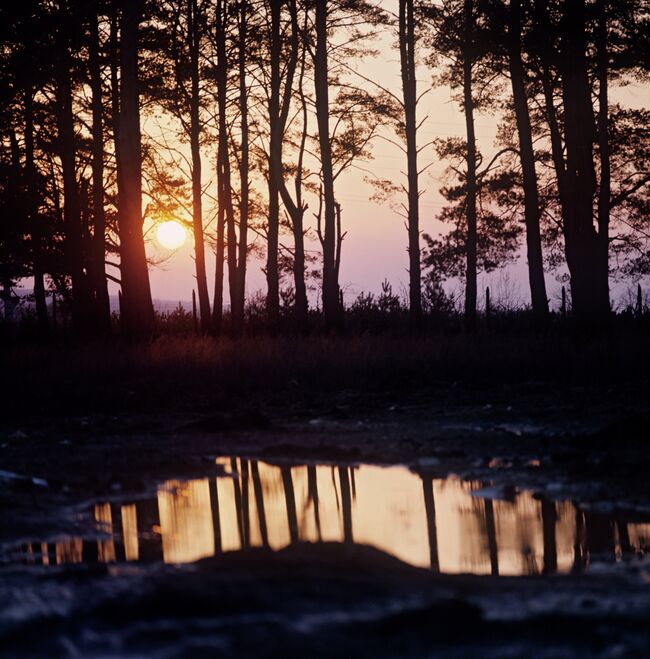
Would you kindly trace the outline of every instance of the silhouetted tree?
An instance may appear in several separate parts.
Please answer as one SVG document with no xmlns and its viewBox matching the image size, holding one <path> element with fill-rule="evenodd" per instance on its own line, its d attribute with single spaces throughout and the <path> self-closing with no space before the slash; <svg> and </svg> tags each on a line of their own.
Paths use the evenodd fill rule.
<svg viewBox="0 0 650 659">
<path fill-rule="evenodd" d="M 250 214 L 250 161 L 249 154 L 250 148 L 249 125 L 249 94 L 247 80 L 248 45 L 249 31 L 249 7 L 247 2 L 239 2 L 238 9 L 238 40 L 237 44 L 238 60 L 239 94 L 239 102 L 241 137 L 239 166 L 240 186 L 239 211 L 239 246 L 237 258 L 235 299 L 231 301 L 233 328 L 234 334 L 240 334 L 243 330 L 247 264 L 248 252 L 248 229 Z"/>
<path fill-rule="evenodd" d="M 71 279 L 72 289 L 72 311 L 73 323 L 77 329 L 87 333 L 94 315 L 92 311 L 88 265 L 84 251 L 81 202 L 76 173 L 77 148 L 76 144 L 73 99 L 73 71 L 72 48 L 78 49 L 78 44 L 73 44 L 72 40 L 76 25 L 74 13 L 66 0 L 60 0 L 56 8 L 54 34 L 54 76 L 56 100 L 55 107 L 58 154 L 60 159 L 63 182 L 63 211 L 66 267 Z"/>
<path fill-rule="evenodd" d="M 464 149 L 465 170 L 463 174 L 464 195 L 465 289 L 465 303 L 464 308 L 466 329 L 474 329 L 476 324 L 477 284 L 477 243 L 478 239 L 477 214 L 477 161 L 478 157 L 477 152 L 474 119 L 476 104 L 473 85 L 475 72 L 480 55 L 478 48 L 479 38 L 477 33 L 475 0 L 448 0 L 432 10 L 432 15 L 436 29 L 433 45 L 437 52 L 451 58 L 446 78 L 451 85 L 462 90 L 460 101 L 465 118 L 466 138 Z"/>
<path fill-rule="evenodd" d="M 142 0 L 113 0 L 121 3 L 120 44 L 120 70 L 119 127 L 116 152 L 119 208 L 118 215 L 121 265 L 122 307 L 121 311 L 124 330 L 126 334 L 137 337 L 146 337 L 152 335 L 154 318 L 152 301 L 142 228 L 143 224 L 142 207 L 142 163 L 138 76 L 138 35 L 143 6 Z"/>
<path fill-rule="evenodd" d="M 408 210 L 409 296 L 411 318 L 414 324 L 419 324 L 421 313 L 420 243 L 419 215 L 418 162 L 417 132 L 418 126 L 416 114 L 418 98 L 417 91 L 415 49 L 416 42 L 414 0 L 399 0 L 399 42 L 404 115 L 404 130 L 406 141 L 408 180 Z"/>
<path fill-rule="evenodd" d="M 540 215 L 541 211 L 538 193 L 538 184 L 535 166 L 535 157 L 526 86 L 526 73 L 522 59 L 522 0 L 510 0 L 507 12 L 507 42 L 508 62 L 519 145 L 519 157 L 521 162 L 524 198 L 528 271 L 533 313 L 542 321 L 548 314 L 548 302 L 545 283 L 540 226 Z"/>
<path fill-rule="evenodd" d="M 324 216 L 322 236 L 323 260 L 322 292 L 323 310 L 326 324 L 330 329 L 341 324 L 341 308 L 339 298 L 339 285 L 337 276 L 336 259 L 337 229 L 331 142 L 329 124 L 330 111 L 329 104 L 328 59 L 328 32 L 327 28 L 328 8 L 326 0 L 315 0 L 315 13 L 316 37 L 314 63 L 315 89 L 315 97 L 323 187 L 324 209 Z"/>
<path fill-rule="evenodd" d="M 104 127 L 103 90 L 100 59 L 99 15 L 101 5 L 97 0 L 92 5 L 89 17 L 88 59 L 92 100 L 92 155 L 93 227 L 91 269 L 97 327 L 104 334 L 110 333 L 111 327 L 110 307 L 105 264 L 106 240 L 105 189 L 104 176 L 104 154 L 105 148 Z"/>
<path fill-rule="evenodd" d="M 183 138 L 190 144 L 190 174 L 192 194 L 192 228 L 194 243 L 195 265 L 201 327 L 203 334 L 211 329 L 211 314 L 206 272 L 202 176 L 203 168 L 201 147 L 205 134 L 205 123 L 202 112 L 205 101 L 205 83 L 203 76 L 202 56 L 210 55 L 205 33 L 209 25 L 207 3 L 197 0 L 170 0 L 155 6 L 156 30 L 150 29 L 148 48 L 153 52 L 149 66 L 153 69 L 149 74 L 151 78 L 148 91 L 171 114 L 179 121 Z"/>
</svg>

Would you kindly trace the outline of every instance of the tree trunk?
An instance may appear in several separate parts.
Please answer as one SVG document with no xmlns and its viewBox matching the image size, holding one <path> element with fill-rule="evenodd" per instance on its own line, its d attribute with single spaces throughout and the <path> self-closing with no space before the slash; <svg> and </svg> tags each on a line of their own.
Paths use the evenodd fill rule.
<svg viewBox="0 0 650 659">
<path fill-rule="evenodd" d="M 151 337 L 154 327 L 154 316 L 143 234 L 142 197 L 141 142 L 138 79 L 138 35 L 143 1 L 139 0 L 121 0 L 122 13 L 120 36 L 120 67 L 121 71 L 118 148 L 118 165 L 119 225 L 121 268 L 121 280 L 123 300 L 123 328 L 127 335 L 136 338 Z"/>
<path fill-rule="evenodd" d="M 104 203 L 104 168 L 103 164 L 104 150 L 102 86 L 99 55 L 98 6 L 95 5 L 90 16 L 89 62 L 92 99 L 92 135 L 93 139 L 92 156 L 93 208 L 92 271 L 96 320 L 98 331 L 109 335 L 111 328 L 110 306 L 105 267 L 105 229 L 106 225 Z"/>
<path fill-rule="evenodd" d="M 191 81 L 190 104 L 190 143 L 192 162 L 192 213 L 193 233 L 195 248 L 195 262 L 201 329 L 204 334 L 209 331 L 211 321 L 209 296 L 207 284 L 203 225 L 202 208 L 202 188 L 201 184 L 202 168 L 200 149 L 200 136 L 201 132 L 200 113 L 199 62 L 200 34 L 197 0 L 187 0 L 188 36 L 188 42 L 190 57 L 190 73 Z"/>
<path fill-rule="evenodd" d="M 225 241 L 224 236 L 226 224 L 225 221 L 225 210 L 219 202 L 217 212 L 217 234 L 216 257 L 214 297 L 212 315 L 212 330 L 214 334 L 218 335 L 222 332 L 223 312 L 223 296 Z M 218 196 L 221 197 L 221 190 L 220 183 L 218 180 Z M 218 148 L 217 159 L 218 163 L 221 157 Z"/>
<path fill-rule="evenodd" d="M 113 138 L 116 160 L 118 164 L 117 171 L 117 175 L 120 176 L 119 159 L 119 96 L 120 96 L 119 83 L 119 8 L 118 4 L 119 0 L 112 0 L 111 5 L 110 24 L 109 47 L 110 69 L 110 76 L 111 84 L 110 88 L 111 114 L 111 126 L 113 133 Z"/>
<path fill-rule="evenodd" d="M 601 254 L 600 258 L 602 263 L 606 263 L 608 268 L 609 250 L 609 226 L 611 195 L 611 176 L 609 134 L 608 126 L 609 120 L 608 95 L 608 61 L 609 57 L 607 43 L 607 17 L 605 0 L 597 0 L 598 24 L 596 35 L 597 57 L 597 67 L 599 87 L 598 100 L 598 142 L 600 165 L 600 180 L 598 200 L 598 232 Z"/>
<path fill-rule="evenodd" d="M 246 274 L 248 245 L 247 238 L 249 215 L 249 196 L 250 192 L 249 171 L 249 148 L 248 91 L 246 81 L 247 9 L 246 3 L 240 3 L 239 10 L 239 36 L 238 53 L 240 104 L 241 150 L 239 169 L 240 179 L 239 228 L 239 246 L 237 270 L 237 297 L 233 304 L 232 310 L 233 322 L 233 333 L 238 336 L 243 332 L 244 318 Z"/>
<path fill-rule="evenodd" d="M 92 324 L 92 314 L 90 300 L 90 292 L 86 275 L 83 248 L 81 212 L 79 193 L 76 177 L 76 155 L 72 91 L 72 65 L 70 53 L 68 31 L 70 27 L 62 15 L 57 38 L 57 49 L 55 67 L 56 89 L 56 114 L 58 151 L 61 160 L 64 198 L 64 206 L 63 211 L 65 240 L 64 244 L 66 269 L 70 276 L 72 285 L 72 317 L 75 330 L 83 334 L 88 333 Z"/>
<path fill-rule="evenodd" d="M 317 117 L 324 200 L 324 227 L 322 244 L 323 256 L 323 278 L 322 289 L 323 309 L 326 328 L 331 329 L 340 326 L 342 320 L 339 298 L 339 288 L 336 270 L 336 216 L 331 146 L 329 132 L 329 93 L 327 47 L 327 0 L 316 0 L 316 45 L 314 67 L 316 113 Z"/>
<path fill-rule="evenodd" d="M 573 311 L 582 322 L 599 322 L 606 319 L 610 314 L 607 253 L 601 248 L 601 239 L 593 224 L 593 203 L 597 185 L 593 159 L 594 127 L 595 123 L 588 74 L 586 33 L 585 0 L 565 0 L 562 20 L 561 66 L 567 165 L 566 177 L 567 187 L 566 203 L 563 209 L 563 220 L 567 263 L 571 276 Z"/>
<path fill-rule="evenodd" d="M 297 206 L 295 214 L 291 216 L 294 240 L 294 255 L 293 268 L 295 295 L 295 316 L 297 328 L 303 332 L 307 330 L 309 310 L 305 277 L 305 257 L 304 234 L 304 207 Z"/>
<path fill-rule="evenodd" d="M 465 40 L 463 59 L 463 87 L 464 109 L 467 137 L 467 143 L 466 214 L 467 227 L 466 260 L 465 319 L 466 330 L 474 330 L 476 326 L 477 284 L 477 159 L 474 119 L 474 104 L 472 94 L 473 38 L 473 13 L 472 0 L 464 0 L 464 18 Z"/>
<path fill-rule="evenodd" d="M 399 0 L 399 42 L 400 52 L 407 154 L 408 202 L 408 214 L 409 294 L 411 322 L 415 326 L 419 325 L 421 318 L 421 289 L 419 227 L 419 202 L 417 152 L 417 121 L 416 117 L 417 95 L 415 71 L 415 44 L 413 0 Z"/>
<path fill-rule="evenodd" d="M 548 302 L 545 284 L 540 229 L 540 213 L 532 133 L 525 83 L 525 76 L 521 52 L 521 0 L 510 0 L 508 32 L 509 64 L 519 142 L 519 152 L 522 169 L 524 196 L 528 270 L 533 314 L 541 321 L 548 317 Z"/>
<path fill-rule="evenodd" d="M 291 221 L 294 240 L 294 256 L 293 269 L 295 293 L 295 305 L 294 309 L 297 326 L 303 331 L 307 329 L 308 305 L 305 278 L 304 217 L 306 206 L 302 200 L 303 161 L 307 134 L 307 109 L 303 86 L 305 63 L 305 50 L 302 57 L 298 88 L 301 101 L 303 120 L 303 127 L 298 154 L 295 179 L 295 202 L 289 193 L 283 172 L 283 139 L 293 88 L 293 81 L 298 60 L 299 40 L 299 32 L 296 0 L 290 0 L 291 26 L 290 52 L 285 74 L 285 84 L 282 105 L 277 107 L 279 114 L 274 124 L 277 135 L 273 140 L 273 145 L 270 151 L 270 164 L 282 201 Z M 280 25 L 279 16 L 272 23 L 274 51 L 277 51 L 280 40 Z"/>
<path fill-rule="evenodd" d="M 119 114 L 120 102 L 119 69 L 120 65 L 119 42 L 119 19 L 120 15 L 119 0 L 111 0 L 110 5 L 109 59 L 110 71 L 110 122 L 114 151 L 117 188 L 116 218 L 119 234 L 119 228 L 121 224 L 120 213 L 119 193 L 122 170 L 120 163 L 119 138 L 119 124 L 120 118 Z M 118 309 L 121 326 L 123 321 L 122 308 L 121 287 L 118 291 L 119 302 Z M 121 265 L 120 267 L 120 280 L 121 278 Z"/>
<path fill-rule="evenodd" d="M 217 215 L 217 238 L 214 299 L 212 321 L 214 334 L 220 334 L 222 330 L 223 312 L 223 295 L 226 215 L 224 199 L 225 194 L 222 161 L 229 158 L 227 136 L 225 121 L 225 101 L 227 78 L 227 74 L 225 58 L 225 38 L 223 17 L 225 0 L 218 0 L 215 9 L 215 17 L 217 45 L 217 65 L 216 69 L 218 105 L 218 116 L 219 126 L 217 154 L 217 196 L 218 200 Z"/>
<path fill-rule="evenodd" d="M 38 330 L 41 337 L 49 335 L 49 327 L 44 280 L 43 251 L 43 240 L 41 220 L 38 207 L 38 193 L 36 189 L 36 173 L 34 161 L 34 126 L 33 103 L 33 89 L 29 83 L 24 89 L 25 151 L 25 171 L 27 204 L 30 230 L 32 235 L 32 253 L 35 305 L 36 309 Z"/>
<path fill-rule="evenodd" d="M 228 80 L 228 65 L 226 51 L 226 34 L 227 0 L 220 0 L 217 4 L 217 83 L 219 124 L 218 133 L 218 160 L 217 164 L 218 194 L 218 238 L 217 259 L 221 261 L 217 265 L 220 289 L 223 289 L 223 278 L 224 228 L 228 236 L 226 241 L 231 311 L 237 299 L 237 242 L 232 195 L 229 146 L 227 120 L 226 103 Z"/>
<path fill-rule="evenodd" d="M 293 267 L 295 294 L 295 312 L 297 327 L 303 332 L 308 330 L 308 314 L 309 310 L 305 277 L 304 215 L 308 205 L 302 201 L 303 164 L 308 130 L 308 114 L 306 98 L 304 94 L 304 80 L 306 48 L 302 55 L 301 66 L 298 86 L 301 102 L 303 125 L 298 157 L 295 181 L 295 212 L 291 213 L 294 242 L 294 260 Z M 298 34 L 297 13 L 295 0 L 292 0 L 291 6 L 295 16 L 294 28 L 296 32 L 296 39 Z"/>
<path fill-rule="evenodd" d="M 269 142 L 269 164 L 268 187 L 269 199 L 266 274 L 267 282 L 267 309 L 268 321 L 271 329 L 277 324 L 279 317 L 279 282 L 278 259 L 279 235 L 279 192 L 281 172 L 277 173 L 277 154 L 281 153 L 282 143 L 282 131 L 280 125 L 280 87 L 281 83 L 280 62 L 282 47 L 280 30 L 281 4 L 273 0 L 269 2 L 271 15 L 271 36 L 270 63 L 271 75 L 269 101 L 268 105 L 270 137 Z"/>
</svg>

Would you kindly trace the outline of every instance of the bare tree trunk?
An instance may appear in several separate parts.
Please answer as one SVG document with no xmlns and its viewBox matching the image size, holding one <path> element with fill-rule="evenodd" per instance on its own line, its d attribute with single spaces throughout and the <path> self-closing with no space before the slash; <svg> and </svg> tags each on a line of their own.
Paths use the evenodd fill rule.
<svg viewBox="0 0 650 659">
<path fill-rule="evenodd" d="M 119 192 L 121 184 L 122 171 L 119 146 L 120 99 L 119 70 L 120 65 L 119 24 L 120 19 L 119 0 L 111 0 L 110 5 L 109 59 L 110 71 L 110 125 L 114 150 L 117 190 L 116 216 L 118 231 L 122 223 L 120 218 L 121 212 L 119 200 Z M 118 292 L 119 303 L 118 308 L 120 323 L 123 327 L 122 293 L 120 288 Z M 121 285 L 121 264 L 120 266 L 120 287 Z"/>
<path fill-rule="evenodd" d="M 76 155 L 72 93 L 72 64 L 70 52 L 68 31 L 70 27 L 64 15 L 65 7 L 60 7 L 61 14 L 57 37 L 57 55 L 55 65 L 56 91 L 56 117 L 58 136 L 58 147 L 62 168 L 64 199 L 64 223 L 66 268 L 70 275 L 72 284 L 72 315 L 74 328 L 81 333 L 87 333 L 92 323 L 92 316 L 88 283 L 84 265 L 81 212 L 79 193 L 76 177 Z"/>
<path fill-rule="evenodd" d="M 562 33 L 561 64 L 567 163 L 567 186 L 566 205 L 563 209 L 563 219 L 567 262 L 571 275 L 572 298 L 574 313 L 584 322 L 601 321 L 606 319 L 610 314 L 607 252 L 601 248 L 601 238 L 594 228 L 593 219 L 593 203 L 597 185 L 593 159 L 593 144 L 595 140 L 594 117 L 588 73 L 586 31 L 585 0 L 565 0 L 561 27 Z"/>
<path fill-rule="evenodd" d="M 292 223 L 294 239 L 294 255 L 293 268 L 295 295 L 295 318 L 298 329 L 306 332 L 308 324 L 308 313 L 309 309 L 308 304 L 307 291 L 305 279 L 305 257 L 304 234 L 304 207 L 297 206 L 295 215 L 292 216 Z"/>
<path fill-rule="evenodd" d="M 213 330 L 217 335 L 222 331 L 223 311 L 223 293 L 224 271 L 226 216 L 224 173 L 223 161 L 229 160 L 225 104 L 227 81 L 227 64 L 225 60 L 225 30 L 224 17 L 226 0 L 217 0 L 215 11 L 215 18 L 217 45 L 217 64 L 216 68 L 217 86 L 218 120 L 219 124 L 217 160 L 217 174 L 218 202 L 216 264 L 215 273 L 215 285 L 213 309 Z"/>
<path fill-rule="evenodd" d="M 316 106 L 324 199 L 324 227 L 322 244 L 323 256 L 323 278 L 322 289 L 323 309 L 326 327 L 330 329 L 340 326 L 342 319 L 339 298 L 339 286 L 336 271 L 336 216 L 331 146 L 329 131 L 329 95 L 327 41 L 327 0 L 316 0 L 316 45 L 314 66 Z"/>
<path fill-rule="evenodd" d="M 36 173 L 34 161 L 34 125 L 33 102 L 33 90 L 30 83 L 24 88 L 25 152 L 25 171 L 27 204 L 30 230 L 32 234 L 32 253 L 34 284 L 34 293 L 39 335 L 43 338 L 49 334 L 49 326 L 44 281 L 43 252 L 43 240 L 41 220 L 38 207 L 38 194 L 36 188 Z"/>
<path fill-rule="evenodd" d="M 521 52 L 521 0 L 510 0 L 509 21 L 508 27 L 509 65 L 519 142 L 519 152 L 522 168 L 525 214 L 528 269 L 533 314 L 541 321 L 548 317 L 548 302 L 545 284 L 540 229 L 540 213 L 531 124 L 525 85 L 525 76 Z"/>
<path fill-rule="evenodd" d="M 246 79 L 247 14 L 247 4 L 242 2 L 239 6 L 239 35 L 238 54 L 240 105 L 241 151 L 239 167 L 240 181 L 239 226 L 239 245 L 237 271 L 237 296 L 232 305 L 233 333 L 238 336 L 243 332 L 247 257 L 248 246 L 247 239 L 249 216 L 249 199 L 250 193 L 249 170 L 249 148 L 248 90 Z"/>
<path fill-rule="evenodd" d="M 597 55 L 597 68 L 599 85 L 598 102 L 598 142 L 600 165 L 600 180 L 598 200 L 598 234 L 601 252 L 600 261 L 608 268 L 609 252 L 609 226 L 611 195 L 611 176 L 609 134 L 608 126 L 609 120 L 608 95 L 608 61 L 609 57 L 607 43 L 607 16 L 605 0 L 597 0 L 598 24 L 596 35 Z"/>
<path fill-rule="evenodd" d="M 284 93 L 282 97 L 282 104 L 278 106 L 279 114 L 275 125 L 278 136 L 274 139 L 270 154 L 270 164 L 282 201 L 291 221 L 294 240 L 294 260 L 293 267 L 295 294 L 295 315 L 298 327 L 303 330 L 307 328 L 308 304 L 305 280 L 304 215 L 307 207 L 302 198 L 303 163 L 307 133 L 307 109 L 303 85 L 305 65 L 305 49 L 302 55 L 298 89 L 301 100 L 303 123 L 303 127 L 298 154 L 295 179 L 295 201 L 291 196 L 284 178 L 282 152 L 283 139 L 293 88 L 293 82 L 299 54 L 299 32 L 297 6 L 296 0 L 290 0 L 289 5 L 291 20 L 290 53 L 286 68 Z M 273 34 L 272 39 L 274 43 L 280 44 L 280 25 L 279 16 L 272 23 Z"/>
<path fill-rule="evenodd" d="M 212 329 L 215 334 L 220 334 L 222 329 L 223 315 L 223 295 L 225 242 L 224 238 L 225 228 L 225 211 L 222 204 L 219 203 L 218 207 L 217 228 L 216 263 L 215 272 L 215 282 L 214 297 L 212 315 Z M 218 182 L 218 194 L 221 198 L 221 189 L 220 182 Z M 218 148 L 217 160 L 219 163 L 221 156 Z"/>
<path fill-rule="evenodd" d="M 126 334 L 136 338 L 151 337 L 154 327 L 154 316 L 143 234 L 142 197 L 141 140 L 139 106 L 138 71 L 138 34 L 143 4 L 142 0 L 121 0 L 122 11 L 120 37 L 120 67 L 121 71 L 118 148 L 118 168 L 122 171 L 118 176 L 120 253 L 121 259 L 121 278 L 123 302 L 123 326 Z"/>
<path fill-rule="evenodd" d="M 111 112 L 111 124 L 115 153 L 117 164 L 117 176 L 120 177 L 119 156 L 119 97 L 120 93 L 119 86 L 119 11 L 118 0 L 112 0 L 111 4 L 110 25 L 109 45 L 110 73 L 111 86 L 110 90 Z M 119 204 L 117 212 L 119 213 Z"/>
<path fill-rule="evenodd" d="M 417 97 L 415 66 L 415 41 L 413 0 L 399 0 L 399 41 L 404 108 L 404 112 L 407 154 L 408 202 L 408 212 L 409 296 L 411 321 L 414 326 L 419 325 L 421 318 L 421 288 L 419 230 L 419 202 L 417 152 L 417 121 L 416 117 Z"/>
<path fill-rule="evenodd" d="M 92 272 L 97 329 L 106 334 L 110 333 L 111 325 L 110 305 L 105 268 L 105 242 L 106 225 L 104 203 L 104 167 L 103 163 L 104 149 L 102 84 L 99 57 L 98 5 L 96 2 L 90 16 L 89 64 L 92 96 L 92 129 L 93 143 L 92 166 L 93 206 Z"/>
<path fill-rule="evenodd" d="M 207 283 L 202 208 L 202 188 L 201 184 L 202 166 L 200 147 L 201 124 L 200 117 L 200 87 L 199 54 L 201 35 L 198 11 L 197 0 L 187 0 L 188 38 L 188 43 L 190 58 L 190 143 L 192 162 L 192 220 L 195 249 L 195 262 L 201 329 L 204 334 L 209 331 L 211 322 L 209 296 Z"/>
<path fill-rule="evenodd" d="M 464 0 L 464 18 L 465 40 L 463 59 L 463 81 L 464 109 L 467 137 L 467 145 L 466 210 L 467 232 L 466 255 L 465 323 L 466 329 L 473 330 L 476 326 L 477 284 L 477 157 L 474 120 L 474 105 L 472 93 L 473 43 L 474 36 L 473 21 L 473 0 Z"/>
<path fill-rule="evenodd" d="M 217 84 L 219 125 L 218 132 L 218 151 L 217 174 L 219 192 L 218 197 L 218 241 L 224 241 L 224 228 L 227 235 L 226 245 L 227 249 L 228 277 L 231 310 L 237 299 L 237 241 L 232 194 L 229 144 L 226 105 L 226 99 L 228 83 L 228 64 L 226 50 L 226 24 L 228 13 L 227 0 L 218 0 L 217 6 Z M 218 242 L 217 259 L 221 261 L 217 265 L 217 277 L 221 277 L 220 287 L 221 291 L 223 287 L 223 242 Z"/>
<path fill-rule="evenodd" d="M 279 237 L 279 191 L 281 174 L 274 165 L 277 161 L 277 154 L 281 152 L 282 130 L 280 126 L 280 88 L 281 84 L 280 65 L 282 46 L 280 30 L 281 4 L 274 0 L 270 0 L 271 26 L 270 66 L 271 72 L 270 90 L 268 107 L 270 136 L 269 143 L 269 164 L 268 187 L 269 198 L 266 275 L 267 281 L 267 313 L 269 325 L 272 329 L 279 321 L 279 282 L 278 259 Z"/>
</svg>

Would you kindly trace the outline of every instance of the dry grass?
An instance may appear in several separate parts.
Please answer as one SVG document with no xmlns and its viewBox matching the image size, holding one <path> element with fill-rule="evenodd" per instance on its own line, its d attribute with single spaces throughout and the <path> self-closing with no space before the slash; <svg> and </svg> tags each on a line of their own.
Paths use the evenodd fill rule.
<svg viewBox="0 0 650 659">
<path fill-rule="evenodd" d="M 177 408 L 204 408 L 227 401 L 252 403 L 262 400 L 292 400 L 344 390 L 361 392 L 392 391 L 407 392 L 424 388 L 448 388 L 453 382 L 467 387 L 487 387 L 536 381 L 548 387 L 570 385 L 607 386 L 618 383 L 646 382 L 650 376 L 650 340 L 640 333 L 592 338 L 564 335 L 497 335 L 488 333 L 469 336 L 388 337 L 384 336 L 281 338 L 258 337 L 239 340 L 164 336 L 149 344 L 135 345 L 113 342 L 76 345 L 14 347 L 0 354 L 2 400 L 7 413 L 80 413 L 167 410 Z"/>
</svg>

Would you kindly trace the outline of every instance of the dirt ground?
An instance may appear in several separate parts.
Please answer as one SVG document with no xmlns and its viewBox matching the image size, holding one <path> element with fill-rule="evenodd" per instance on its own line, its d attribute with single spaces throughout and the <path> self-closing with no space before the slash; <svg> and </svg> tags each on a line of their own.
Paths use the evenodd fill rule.
<svg viewBox="0 0 650 659">
<path fill-rule="evenodd" d="M 442 575 L 409 566 L 371 547 L 325 543 L 290 547 L 277 553 L 255 548 L 183 566 L 148 565 L 78 566 L 47 570 L 19 565 L 6 558 L 0 568 L 0 643 L 9 656 L 234 656 L 320 656 L 647 657 L 650 650 L 650 566 L 648 558 L 602 566 L 586 574 L 516 578 Z M 4 416 L 0 426 L 0 550 L 4 556 L 24 538 L 46 538 L 78 531 L 72 510 L 88 501 L 151 493 L 162 480 L 216 474 L 215 456 L 240 455 L 284 461 L 401 464 L 440 478 L 450 474 L 609 508 L 630 521 L 650 520 L 650 400 L 638 385 L 612 388 L 568 386 L 551 392 L 546 384 L 532 382 L 488 388 L 449 386 L 422 389 L 405 395 L 350 390 L 301 398 L 293 404 L 266 399 L 243 401 L 218 411 L 184 409 L 137 415 Z"/>
</svg>

